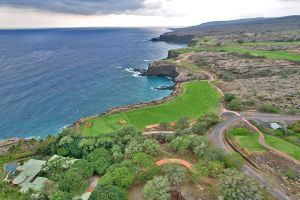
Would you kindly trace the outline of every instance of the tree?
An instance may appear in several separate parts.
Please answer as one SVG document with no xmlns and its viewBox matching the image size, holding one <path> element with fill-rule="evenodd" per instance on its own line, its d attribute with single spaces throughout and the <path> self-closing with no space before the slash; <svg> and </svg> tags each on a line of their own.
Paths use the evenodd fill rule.
<svg viewBox="0 0 300 200">
<path fill-rule="evenodd" d="M 94 171 L 94 169 L 91 163 L 90 164 L 87 160 L 83 159 L 82 160 L 78 160 L 74 162 L 74 163 L 70 169 L 71 171 L 75 172 L 80 175 L 84 178 L 86 179 L 92 176 Z"/>
<path fill-rule="evenodd" d="M 127 158 L 131 158 L 135 153 L 143 152 L 152 155 L 157 155 L 160 151 L 160 146 L 156 140 L 152 139 L 147 139 L 143 141 L 134 140 L 132 141 L 126 146 L 125 151 L 125 155 Z"/>
<path fill-rule="evenodd" d="M 184 167 L 180 166 L 177 164 L 166 164 L 162 169 L 162 171 L 168 179 L 169 181 L 172 185 L 176 185 L 182 182 L 186 179 L 187 175 L 187 171 Z"/>
<path fill-rule="evenodd" d="M 180 130 L 184 129 L 189 128 L 189 118 L 185 117 L 181 118 L 176 122 L 176 128 L 178 129 L 182 129 Z"/>
<path fill-rule="evenodd" d="M 224 161 L 226 166 L 229 167 L 233 167 L 238 168 L 242 167 L 243 163 L 244 165 L 244 160 L 241 156 L 241 155 L 235 152 L 230 154 L 229 154 L 224 157 Z"/>
<path fill-rule="evenodd" d="M 92 200 L 126 200 L 128 195 L 128 192 L 124 189 L 114 185 L 110 185 L 102 186 L 98 185 L 96 189 L 92 194 L 89 199 Z"/>
<path fill-rule="evenodd" d="M 229 93 L 225 93 L 224 98 L 224 99 L 226 102 L 230 102 L 237 97 L 235 96 L 237 95 Z"/>
<path fill-rule="evenodd" d="M 232 169 L 226 169 L 221 177 L 220 182 L 221 193 L 225 199 L 243 200 L 247 199 L 252 200 L 262 200 L 263 198 L 262 192 L 260 191 L 259 187 L 253 180 L 241 173 L 236 170 Z"/>
<path fill-rule="evenodd" d="M 159 154 L 160 152 L 160 146 L 158 142 L 156 140 L 152 139 L 146 139 L 143 143 L 143 152 L 145 152 L 146 153 L 154 156 Z"/>
<path fill-rule="evenodd" d="M 127 188 L 131 186 L 134 180 L 134 175 L 130 170 L 125 167 L 120 167 L 115 169 L 111 172 L 106 173 L 105 175 L 101 177 L 100 182 L 99 184 L 103 186 L 106 185 L 115 185 L 123 188 Z"/>
<path fill-rule="evenodd" d="M 61 177 L 58 183 L 58 188 L 63 191 L 69 193 L 70 193 L 71 196 L 80 195 L 82 194 L 87 187 L 87 184 L 83 177 L 76 173 L 72 171 L 68 171 L 63 177 Z"/>
<path fill-rule="evenodd" d="M 136 167 L 135 172 L 135 176 L 137 180 L 141 181 L 145 181 L 153 179 L 154 176 L 159 173 L 160 170 L 158 166 L 156 165 L 154 159 L 149 155 L 141 152 L 133 155 L 133 161 Z"/>
<path fill-rule="evenodd" d="M 225 164 L 223 162 L 219 161 L 210 161 L 207 163 L 207 167 L 209 172 L 209 176 L 214 177 L 216 177 L 222 173 L 225 168 Z"/>
<path fill-rule="evenodd" d="M 203 135 L 204 135 L 208 128 L 209 124 L 205 121 L 201 121 L 197 123 L 192 126 L 192 132 L 196 134 Z"/>
<path fill-rule="evenodd" d="M 241 100 L 236 98 L 237 99 L 233 99 L 228 105 L 229 109 L 237 111 L 239 111 L 243 109 L 243 106 Z"/>
<path fill-rule="evenodd" d="M 170 191 L 171 188 L 167 178 L 160 176 L 159 176 L 147 182 L 143 190 L 143 193 L 147 200 L 168 200 L 171 198 Z"/>
<path fill-rule="evenodd" d="M 60 190 L 55 192 L 54 192 L 51 197 L 50 200 L 71 200 L 72 198 L 72 196 L 66 192 Z"/>
<path fill-rule="evenodd" d="M 90 153 L 87 159 L 92 165 L 94 169 L 99 175 L 103 175 L 104 174 L 106 169 L 112 164 L 112 157 L 111 152 L 110 152 L 104 148 L 98 148 L 100 149 L 96 149 L 91 153 Z"/>
<path fill-rule="evenodd" d="M 123 152 L 122 154 L 122 150 L 121 146 L 117 145 L 114 145 L 112 149 L 112 154 L 114 162 L 119 162 L 123 160 L 124 156 Z"/>
<path fill-rule="evenodd" d="M 70 168 L 73 163 L 73 159 L 72 158 L 64 157 L 56 156 L 58 157 L 54 157 L 46 162 L 46 163 L 43 167 L 44 173 L 45 171 L 47 175 L 51 180 L 55 181 L 58 181 L 61 175 L 62 174 Z"/>
</svg>

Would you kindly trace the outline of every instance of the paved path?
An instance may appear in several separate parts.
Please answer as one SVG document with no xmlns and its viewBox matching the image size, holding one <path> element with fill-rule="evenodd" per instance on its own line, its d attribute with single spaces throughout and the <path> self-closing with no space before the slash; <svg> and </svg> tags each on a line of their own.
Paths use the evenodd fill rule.
<svg viewBox="0 0 300 200">
<path fill-rule="evenodd" d="M 99 176 L 92 176 L 89 181 L 90 183 L 89 187 L 86 191 L 81 197 L 82 200 L 88 200 L 89 198 L 96 188 L 100 178 Z"/>
</svg>

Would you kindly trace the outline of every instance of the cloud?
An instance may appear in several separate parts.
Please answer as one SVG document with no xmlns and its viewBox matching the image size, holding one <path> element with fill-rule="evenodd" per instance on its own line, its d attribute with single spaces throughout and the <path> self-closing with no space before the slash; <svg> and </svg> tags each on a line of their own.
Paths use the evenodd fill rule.
<svg viewBox="0 0 300 200">
<path fill-rule="evenodd" d="M 133 11 L 132 12 L 140 10 L 145 9 L 147 5 L 147 0 L 0 0 L 0 6 L 4 6 L 18 8 L 25 8 L 42 10 L 50 12 L 62 13 L 79 14 L 85 15 L 104 14 L 120 14 Z M 154 9 L 160 5 L 155 3 L 150 9 Z"/>
</svg>

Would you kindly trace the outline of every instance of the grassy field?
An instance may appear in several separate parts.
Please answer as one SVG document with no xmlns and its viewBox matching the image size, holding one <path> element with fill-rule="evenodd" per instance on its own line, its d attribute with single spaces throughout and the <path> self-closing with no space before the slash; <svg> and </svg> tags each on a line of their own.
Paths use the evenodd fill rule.
<svg viewBox="0 0 300 200">
<path fill-rule="evenodd" d="M 234 129 L 230 129 L 227 136 L 233 139 L 242 147 L 248 150 L 249 151 L 264 151 L 264 147 L 260 145 L 258 141 L 259 137 L 259 134 L 255 132 L 253 132 L 245 128 L 232 128 Z"/>
<path fill-rule="evenodd" d="M 183 89 L 183 94 L 163 104 L 136 109 L 116 114 L 106 116 L 102 116 L 97 118 L 91 119 L 82 124 L 80 128 L 81 132 L 84 136 L 95 136 L 102 133 L 115 131 L 127 125 L 131 125 L 141 130 L 147 125 L 156 124 L 163 122 L 175 121 L 184 116 L 192 118 L 196 118 L 206 113 L 211 112 L 218 112 L 220 108 L 220 102 L 221 98 L 220 94 L 216 91 L 214 87 L 209 84 L 208 81 L 199 81 L 195 82 L 189 82 L 184 84 Z M 121 125 L 120 120 L 126 120 L 127 124 L 125 125 Z M 92 126 L 88 128 L 84 125 L 91 122 Z"/>
<path fill-rule="evenodd" d="M 270 135 L 265 134 L 265 142 L 269 145 L 285 153 L 290 156 L 295 158 L 296 159 L 300 160 L 300 147 L 297 146 L 283 139 Z"/>
<path fill-rule="evenodd" d="M 277 50 L 272 51 L 254 50 L 249 49 L 233 46 L 225 46 L 224 47 L 220 47 L 200 48 L 186 48 L 174 50 L 175 53 L 180 54 L 192 52 L 211 51 L 229 52 L 233 52 L 243 54 L 248 53 L 252 55 L 253 56 L 261 56 L 267 58 L 285 60 L 296 61 L 300 61 L 300 55 L 295 53 L 287 52 L 289 51 Z"/>
</svg>

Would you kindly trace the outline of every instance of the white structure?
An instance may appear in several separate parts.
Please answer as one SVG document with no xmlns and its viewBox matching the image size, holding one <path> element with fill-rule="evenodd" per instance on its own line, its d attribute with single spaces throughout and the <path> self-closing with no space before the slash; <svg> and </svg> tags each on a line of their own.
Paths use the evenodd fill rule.
<svg viewBox="0 0 300 200">
<path fill-rule="evenodd" d="M 271 128 L 276 130 L 277 129 L 283 128 L 282 127 L 280 124 L 276 123 L 270 123 Z"/>
</svg>

